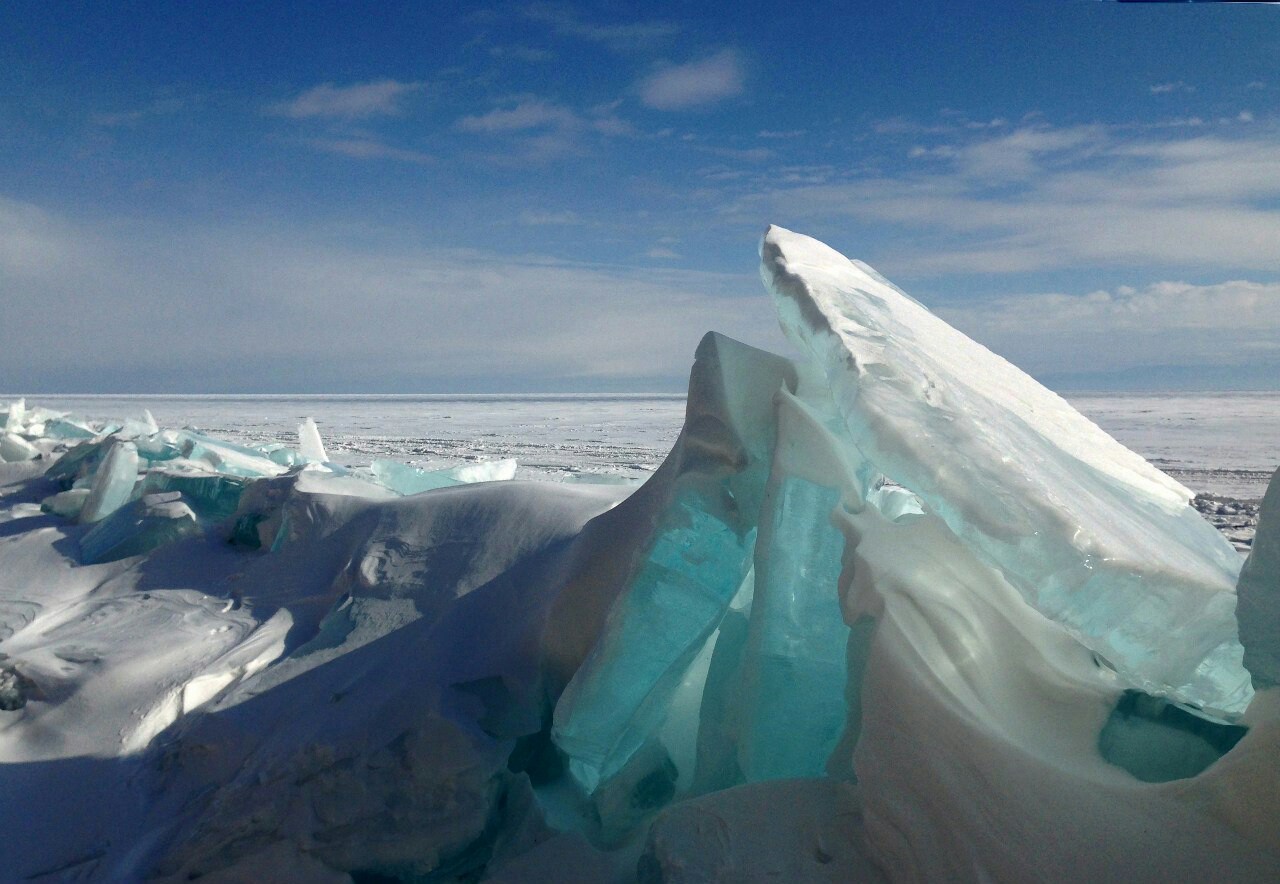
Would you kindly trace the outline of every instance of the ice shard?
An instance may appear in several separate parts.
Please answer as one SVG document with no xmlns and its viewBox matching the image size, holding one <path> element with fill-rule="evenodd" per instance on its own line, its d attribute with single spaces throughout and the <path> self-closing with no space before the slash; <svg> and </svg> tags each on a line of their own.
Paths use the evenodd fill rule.
<svg viewBox="0 0 1280 884">
<path fill-rule="evenodd" d="M 674 797 L 677 778 L 690 776 L 671 761 L 674 747 L 664 744 L 662 730 L 673 700 L 691 667 L 705 649 L 751 569 L 757 518 L 771 459 L 775 431 L 772 398 L 779 389 L 795 387 L 795 374 L 788 361 L 710 334 L 700 344 L 691 376 L 685 428 L 668 460 L 650 481 L 655 487 L 628 502 L 651 534 L 631 565 L 593 650 L 565 689 L 555 709 L 553 739 L 569 760 L 569 771 L 592 802 L 604 841 L 618 836 Z"/>
<path fill-rule="evenodd" d="M 385 487 L 402 495 L 411 495 L 434 489 L 477 482 L 510 480 L 515 477 L 517 462 L 513 459 L 481 462 L 443 469 L 429 470 L 410 466 L 386 459 L 376 459 L 372 462 L 371 470 L 375 478 Z"/>
<path fill-rule="evenodd" d="M 846 723 L 846 654 L 851 632 L 842 617 L 836 588 L 841 571 L 845 539 L 831 519 L 853 481 L 853 472 L 829 435 L 821 431 L 821 420 L 794 395 L 782 390 L 778 394 L 778 439 L 761 515 L 755 551 L 755 582 L 749 633 L 737 691 L 738 761 L 745 781 L 823 775 Z"/>
<path fill-rule="evenodd" d="M 50 438 L 64 440 L 82 440 L 94 438 L 97 434 L 95 430 L 86 423 L 67 416 L 62 416 L 49 419 L 45 425 L 45 435 Z"/>
<path fill-rule="evenodd" d="M 52 513 L 64 518 L 73 519 L 78 517 L 91 491 L 87 488 L 74 488 L 51 495 L 42 500 L 41 505 L 42 511 Z"/>
<path fill-rule="evenodd" d="M 130 418 L 126 419 L 123 427 L 118 434 L 123 438 L 133 439 L 151 436 L 159 432 L 159 428 L 151 412 L 147 409 L 143 409 L 142 417 Z"/>
<path fill-rule="evenodd" d="M 93 523 L 105 518 L 129 501 L 137 481 L 139 461 L 136 447 L 132 442 L 116 440 L 112 443 L 109 451 L 97 470 L 90 493 L 81 510 L 79 518 L 82 523 Z"/>
<path fill-rule="evenodd" d="M 1058 397 L 1015 367 L 957 331 L 860 262 L 851 261 L 816 240 L 772 226 L 761 245 L 762 272 L 788 336 L 823 368 L 852 442 L 880 472 L 919 495 L 962 538 L 1005 575 L 1037 609 L 1067 626 L 1108 663 L 1143 688 L 1228 713 L 1242 711 L 1252 694 L 1233 620 L 1239 558 L 1230 545 L 1189 506 L 1190 492 L 1117 443 Z"/>
<path fill-rule="evenodd" d="M 220 473 L 251 478 L 275 476 L 284 472 L 285 468 L 253 449 L 208 437 L 190 430 L 184 430 L 177 434 L 177 442 L 181 447 L 182 455 L 188 459 L 201 461 L 207 466 Z"/>
<path fill-rule="evenodd" d="M 298 430 L 299 442 L 299 452 L 305 460 L 316 463 L 327 463 L 329 459 L 324 447 L 318 428 L 313 418 L 307 417 L 299 426 Z"/>
<path fill-rule="evenodd" d="M 10 433 L 18 433 L 22 431 L 26 414 L 26 406 L 25 399 L 20 398 L 11 403 L 8 409 L 4 429 Z"/>
<path fill-rule="evenodd" d="M 152 494 L 167 492 L 180 492 L 188 505 L 197 511 L 200 516 L 213 522 L 227 519 L 235 513 L 249 480 L 241 477 L 202 472 L 181 471 L 176 469 L 151 469 L 145 476 L 142 486 L 143 493 Z"/>
<path fill-rule="evenodd" d="M 1258 690 L 1273 688 L 1280 684 L 1280 470 L 1276 471 L 1270 482 L 1263 501 L 1252 549 L 1239 577 L 1237 614 L 1241 639 L 1244 649 L 1244 664 L 1250 672 L 1254 688 Z"/>
<path fill-rule="evenodd" d="M 0 436 L 0 461 L 13 463 L 35 459 L 40 453 L 39 449 L 22 437 L 12 432 L 8 432 Z"/>
<path fill-rule="evenodd" d="M 149 494 L 117 510 L 97 523 L 80 539 L 81 559 L 86 564 L 106 562 L 144 553 L 163 545 L 200 533 L 200 527 L 195 514 L 183 500 L 179 492 L 171 491 L 166 493 Z"/>
</svg>

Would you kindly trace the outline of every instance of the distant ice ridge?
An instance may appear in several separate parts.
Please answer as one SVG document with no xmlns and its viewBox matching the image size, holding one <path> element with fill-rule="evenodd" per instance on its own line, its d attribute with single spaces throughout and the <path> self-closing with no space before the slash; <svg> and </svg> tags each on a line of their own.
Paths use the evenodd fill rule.
<svg viewBox="0 0 1280 884">
<path fill-rule="evenodd" d="M 1235 609 L 1238 555 L 1187 506 L 1189 493 L 1118 445 L 1017 369 L 955 332 L 867 268 L 806 237 L 771 227 L 761 247 L 762 269 L 786 330 L 809 357 L 796 362 L 708 333 L 694 356 L 684 428 L 661 468 L 640 488 L 514 481 L 511 461 L 428 470 L 381 460 L 363 472 L 330 463 L 314 423 L 300 427 L 300 445 L 241 446 L 139 420 L 106 427 L 11 405 L 4 430 L 23 444 L 0 477 L 0 823 L 36 837 L 11 840 L 6 870 L 32 880 L 581 881 L 1280 880 L 1280 607 L 1280 479 L 1273 479 Z"/>
</svg>

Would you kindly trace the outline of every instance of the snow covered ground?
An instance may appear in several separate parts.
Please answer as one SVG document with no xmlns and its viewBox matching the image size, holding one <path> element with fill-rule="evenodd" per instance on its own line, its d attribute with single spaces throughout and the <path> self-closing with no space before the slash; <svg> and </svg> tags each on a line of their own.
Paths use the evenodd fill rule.
<svg viewBox="0 0 1280 884">
<path fill-rule="evenodd" d="M 1201 513 L 1258 522 L 1248 562 L 1189 505 L 1193 492 L 1126 450 L 1048 390 L 939 320 L 870 269 L 806 237 L 772 227 L 761 246 L 762 274 L 800 359 L 785 359 L 709 333 L 695 353 L 687 398 L 375 397 L 13 401 L 0 420 L 0 829 L 8 834 L 0 877 L 32 881 L 502 881 L 506 882 L 1280 880 L 1280 480 L 1258 510 L 1201 499 Z M 1112 399 L 1082 401 L 1187 476 L 1232 475 L 1251 496 L 1250 475 L 1263 472 L 1271 421 L 1266 397 L 1225 397 L 1192 405 L 1148 396 L 1134 412 L 1107 412 Z"/>
</svg>

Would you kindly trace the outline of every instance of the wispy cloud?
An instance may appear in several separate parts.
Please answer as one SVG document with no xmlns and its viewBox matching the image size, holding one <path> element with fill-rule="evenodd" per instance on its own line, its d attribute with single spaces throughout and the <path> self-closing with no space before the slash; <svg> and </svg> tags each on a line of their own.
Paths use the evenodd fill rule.
<svg viewBox="0 0 1280 884">
<path fill-rule="evenodd" d="M 519 223 L 526 226 L 569 226 L 581 223 L 579 216 L 574 211 L 539 211 L 523 210 L 518 217 Z"/>
<path fill-rule="evenodd" d="M 92 124 L 109 128 L 133 125 L 147 118 L 172 114 L 181 110 L 188 104 L 184 99 L 176 98 L 164 98 L 152 102 L 144 107 L 126 111 L 93 113 L 89 119 Z"/>
<path fill-rule="evenodd" d="M 1151 94 L 1167 94 L 1177 92 L 1194 92 L 1196 88 L 1180 80 L 1179 81 L 1167 82 L 1152 85 L 1149 87 Z"/>
<path fill-rule="evenodd" d="M 495 109 L 483 114 L 467 116 L 460 119 L 455 126 L 463 132 L 492 133 L 512 132 L 547 127 L 576 127 L 579 122 L 578 116 L 568 108 L 536 99 L 522 101 L 511 108 Z"/>
<path fill-rule="evenodd" d="M 640 82 L 638 89 L 642 103 L 651 108 L 659 110 L 683 110 L 705 107 L 742 93 L 746 77 L 744 67 L 737 53 L 732 50 L 724 50 L 703 60 L 662 68 Z"/>
<path fill-rule="evenodd" d="M 429 163 L 435 161 L 432 156 L 423 152 L 393 146 L 373 137 L 349 137 L 342 138 L 313 139 L 308 143 L 315 149 L 356 159 L 386 159 L 417 163 Z"/>
<path fill-rule="evenodd" d="M 524 97 L 507 107 L 499 107 L 487 112 L 463 117 L 454 124 L 459 132 L 509 139 L 507 149 L 500 155 L 490 156 L 494 162 L 505 165 L 532 163 L 537 164 L 586 153 L 589 146 L 586 136 L 593 134 L 607 138 L 634 135 L 632 125 L 615 114 L 616 102 L 592 108 L 585 114 L 559 104 L 534 97 Z"/>
<path fill-rule="evenodd" d="M 553 51 L 543 48 L 523 46 L 492 46 L 487 50 L 491 56 L 497 58 L 509 58 L 528 63 L 540 63 L 553 60 L 557 57 Z"/>
<path fill-rule="evenodd" d="M 267 113 L 296 119 L 319 118 L 342 119 L 357 119 L 381 116 L 393 116 L 402 112 L 404 99 L 426 87 L 422 82 L 402 82 L 391 79 L 373 81 L 343 86 L 326 83 L 306 90 L 291 100 L 271 105 L 267 109 Z"/>
<path fill-rule="evenodd" d="M 525 8 L 522 13 L 526 19 L 551 26 L 558 34 L 604 44 L 617 51 L 632 51 L 672 37 L 680 33 L 683 29 L 674 22 L 654 20 L 608 23 L 588 22 L 567 6 L 548 3 L 535 3 Z"/>
<path fill-rule="evenodd" d="M 0 324 L 0 373 L 13 387 L 173 390 L 370 390 L 539 389 L 600 389 L 603 383 L 679 389 L 698 338 L 711 328 L 775 350 L 782 343 L 763 292 L 751 276 L 640 267 L 607 266 L 439 247 L 368 245 L 306 229 L 272 230 L 216 226 L 164 227 L 117 236 L 108 225 L 62 219 L 36 207 L 0 199 L 0 285 L 6 293 L 5 323 Z M 136 322 L 139 285 L 153 297 L 146 324 Z M 59 315 L 58 347 L 50 347 L 48 316 Z M 182 347 L 157 347 L 156 341 L 183 341 Z"/>
<path fill-rule="evenodd" d="M 1125 287 L 1077 295 L 1039 294 L 991 299 L 937 310 L 944 318 L 1028 369 L 1041 373 L 1080 371 L 1082 353 L 1087 349 L 1090 370 L 1115 371 L 1145 365 L 1243 364 L 1264 356 L 1280 360 L 1280 284 L 1236 280 L 1209 285 L 1165 281 L 1139 288 Z"/>
<path fill-rule="evenodd" d="M 897 238 L 904 244 L 897 261 L 918 273 L 967 272 L 1022 272 L 1084 264 L 1280 270 L 1280 139 L 1270 128 L 1216 128 L 1212 134 L 1181 135 L 1092 125 L 1057 128 L 1041 125 L 915 150 L 916 158 L 932 160 L 897 174 L 851 175 L 814 185 L 787 187 L 772 179 L 726 205 L 726 217 L 742 220 L 773 216 L 797 219 L 846 218 L 870 224 L 895 224 L 912 235 Z"/>
<path fill-rule="evenodd" d="M 762 130 L 757 133 L 757 137 L 763 139 L 791 139 L 801 137 L 807 134 L 807 130 L 801 129 L 796 129 L 792 130 Z"/>
</svg>

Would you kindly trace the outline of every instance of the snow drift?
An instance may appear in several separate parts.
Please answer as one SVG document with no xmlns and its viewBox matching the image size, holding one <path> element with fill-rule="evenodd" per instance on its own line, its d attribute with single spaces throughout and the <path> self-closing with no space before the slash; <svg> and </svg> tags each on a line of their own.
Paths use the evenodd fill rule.
<svg viewBox="0 0 1280 884">
<path fill-rule="evenodd" d="M 360 472 L 331 463 L 314 421 L 300 426 L 298 446 L 241 447 L 142 418 L 107 427 L 15 403 L 6 414 L 0 485 L 0 823 L 17 833 L 5 867 L 23 880 L 786 881 L 895 880 L 1275 880 L 1280 874 L 1279 658 L 1280 481 L 1273 480 L 1249 564 L 1187 505 L 1190 495 L 1015 368 L 949 327 L 874 272 L 809 238 L 771 227 L 761 247 L 762 273 L 801 360 L 788 360 L 709 333 L 694 356 L 685 426 L 668 459 L 640 489 L 512 481 L 512 461 L 425 471 L 383 460 Z"/>
</svg>

